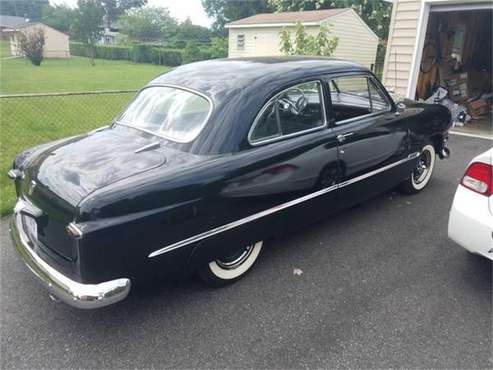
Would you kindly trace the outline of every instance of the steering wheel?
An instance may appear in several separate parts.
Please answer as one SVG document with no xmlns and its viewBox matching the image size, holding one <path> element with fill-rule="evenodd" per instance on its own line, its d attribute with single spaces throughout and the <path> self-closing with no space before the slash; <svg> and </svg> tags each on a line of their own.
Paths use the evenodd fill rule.
<svg viewBox="0 0 493 370">
<path fill-rule="evenodd" d="M 283 110 L 288 110 L 292 113 L 296 115 L 301 115 L 306 109 L 308 105 L 308 100 L 302 90 L 298 88 L 294 88 L 288 91 L 297 91 L 300 95 L 300 97 L 294 101 L 289 98 L 286 93 L 284 97 L 278 99 L 279 105 Z"/>
</svg>

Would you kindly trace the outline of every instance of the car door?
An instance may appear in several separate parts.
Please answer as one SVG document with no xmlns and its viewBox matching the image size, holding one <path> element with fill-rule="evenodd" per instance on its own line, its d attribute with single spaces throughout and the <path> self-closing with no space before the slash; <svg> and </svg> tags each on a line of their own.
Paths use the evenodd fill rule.
<svg viewBox="0 0 493 370">
<path fill-rule="evenodd" d="M 407 161 L 409 153 L 409 137 L 407 126 L 396 111 L 393 103 L 377 80 L 369 74 L 361 73 L 353 74 L 332 76 L 327 82 L 327 86 L 330 91 L 330 104 L 329 115 L 335 131 L 338 142 L 338 156 L 342 174 L 339 191 L 346 205 L 354 204 L 362 201 L 396 185 L 408 175 Z"/>
<path fill-rule="evenodd" d="M 235 228 L 234 239 L 236 243 L 260 240 L 273 235 L 295 229 L 337 210 L 339 206 L 336 192 L 340 174 L 338 163 L 338 146 L 334 129 L 327 126 L 326 100 L 327 96 L 322 80 L 315 80 L 292 85 L 266 101 L 252 125 L 248 137 L 250 148 L 230 157 L 230 163 L 235 163 L 234 168 L 221 183 L 222 187 L 219 192 L 219 198 L 213 203 L 227 207 L 218 213 L 223 219 L 214 222 L 227 225 L 233 222 L 242 226 Z M 227 248 L 229 243 L 221 243 Z M 219 247 L 216 240 L 214 248 Z"/>
</svg>

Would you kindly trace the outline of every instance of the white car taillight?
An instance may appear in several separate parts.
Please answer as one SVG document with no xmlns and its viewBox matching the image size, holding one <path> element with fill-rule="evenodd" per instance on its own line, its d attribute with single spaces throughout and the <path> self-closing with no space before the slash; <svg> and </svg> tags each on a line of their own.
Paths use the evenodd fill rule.
<svg viewBox="0 0 493 370">
<path fill-rule="evenodd" d="M 493 166 L 485 163 L 479 162 L 474 162 L 468 168 L 466 172 L 461 181 L 461 185 L 471 190 L 483 195 L 488 196 L 493 195 Z"/>
</svg>

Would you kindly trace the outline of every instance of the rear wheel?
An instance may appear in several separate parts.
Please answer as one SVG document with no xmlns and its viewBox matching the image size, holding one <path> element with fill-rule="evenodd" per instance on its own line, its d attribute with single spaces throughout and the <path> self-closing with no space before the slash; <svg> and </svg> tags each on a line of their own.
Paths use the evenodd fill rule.
<svg viewBox="0 0 493 370">
<path fill-rule="evenodd" d="M 413 170 L 410 176 L 407 180 L 402 183 L 400 187 L 403 192 L 407 194 L 413 194 L 417 193 L 426 187 L 430 180 L 434 169 L 436 158 L 436 154 L 433 145 L 429 144 L 424 146 L 418 158 L 417 165 Z"/>
<path fill-rule="evenodd" d="M 262 249 L 263 243 L 264 242 L 260 241 L 242 248 L 227 256 L 209 262 L 198 270 L 198 274 L 201 279 L 209 285 L 214 286 L 221 286 L 235 282 L 244 276 L 256 262 Z"/>
</svg>

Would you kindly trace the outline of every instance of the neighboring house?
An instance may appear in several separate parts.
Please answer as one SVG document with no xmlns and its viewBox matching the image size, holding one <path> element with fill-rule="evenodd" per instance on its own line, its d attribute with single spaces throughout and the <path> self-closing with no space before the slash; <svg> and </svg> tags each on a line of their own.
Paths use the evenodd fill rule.
<svg viewBox="0 0 493 370">
<path fill-rule="evenodd" d="M 411 98 L 427 98 L 426 86 L 417 86 L 421 77 L 424 84 L 429 83 L 421 70 L 428 71 L 431 60 L 431 54 L 438 54 L 435 47 L 438 34 L 448 34 L 447 40 L 441 37 L 440 53 L 445 58 L 451 58 L 453 53 L 461 59 L 460 63 L 466 63 L 465 68 L 482 69 L 477 64 L 479 56 L 482 64 L 491 72 L 491 25 L 493 1 L 489 0 L 393 0 L 393 7 L 384 67 L 383 82 L 388 89 L 399 95 Z M 442 79 L 447 72 L 444 67 L 441 71 Z M 417 89 L 423 91 L 417 96 Z M 448 32 L 443 32 L 446 27 Z"/>
<path fill-rule="evenodd" d="M 229 57 L 266 56 L 281 55 L 280 46 L 280 32 L 284 27 L 293 32 L 297 23 L 304 25 L 306 32 L 314 35 L 318 33 L 321 25 L 329 25 L 330 37 L 338 37 L 339 43 L 332 57 L 355 61 L 369 67 L 375 63 L 376 53 L 379 40 L 377 36 L 352 8 L 347 8 L 312 11 L 288 12 L 259 14 L 229 23 L 225 26 L 229 31 Z"/>
<path fill-rule="evenodd" d="M 105 28 L 102 35 L 101 39 L 99 43 L 104 45 L 108 45 L 113 46 L 118 44 L 118 41 L 121 36 L 121 35 L 118 31 L 118 30 L 111 28 Z"/>
<path fill-rule="evenodd" d="M 44 33 L 45 41 L 43 55 L 46 58 L 70 58 L 69 35 L 57 30 L 42 23 L 37 22 L 35 23 L 28 23 L 17 27 L 14 34 L 12 36 L 10 44 L 11 54 L 13 55 L 22 56 L 22 53 L 18 46 L 18 34 L 22 33 L 26 35 L 41 29 Z"/>
<path fill-rule="evenodd" d="M 0 15 L 0 39 L 6 40 L 10 40 L 11 36 L 14 32 L 17 27 L 22 25 L 28 22 L 28 19 L 23 17 L 4 15 Z"/>
</svg>

